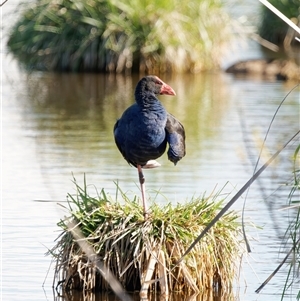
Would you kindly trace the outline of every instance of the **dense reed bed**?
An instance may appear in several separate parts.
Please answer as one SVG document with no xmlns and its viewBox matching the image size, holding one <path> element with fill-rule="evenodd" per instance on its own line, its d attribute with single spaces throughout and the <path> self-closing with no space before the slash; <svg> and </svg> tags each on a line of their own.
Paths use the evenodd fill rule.
<svg viewBox="0 0 300 301">
<path fill-rule="evenodd" d="M 124 0 L 38 0 L 30 5 L 23 6 L 21 16 L 12 29 L 8 42 L 9 49 L 30 68 L 45 70 L 79 71 L 129 72 L 136 70 L 153 73 L 172 71 L 180 72 L 189 71 L 195 72 L 218 67 L 225 49 L 229 47 L 233 29 L 238 26 L 223 10 L 221 0 L 197 0 L 187 3 L 177 0 L 162 0 L 158 1 L 146 0 L 134 0 L 129 2 Z"/>
<path fill-rule="evenodd" d="M 222 202 L 217 196 L 209 198 L 196 198 L 183 204 L 160 206 L 154 203 L 150 206 L 151 212 L 148 219 L 144 220 L 142 207 L 138 203 L 138 199 L 130 200 L 117 188 L 121 202 L 114 200 L 105 194 L 104 189 L 95 197 L 89 196 L 86 183 L 82 189 L 75 181 L 77 192 L 76 196 L 68 195 L 69 216 L 59 222 L 59 226 L 63 231 L 50 253 L 56 262 L 55 277 L 55 282 L 63 285 L 65 290 L 79 289 L 85 291 L 106 291 L 110 289 L 110 285 L 101 276 L 95 265 L 81 249 L 72 234 L 72 229 L 77 228 L 97 256 L 98 260 L 113 273 L 125 289 L 130 291 L 139 290 L 145 295 L 150 290 L 159 291 L 166 294 L 172 291 L 197 292 L 213 288 L 217 289 L 230 290 L 233 281 L 237 275 L 237 265 L 242 252 L 240 226 L 237 220 L 237 214 L 233 212 L 226 214 L 209 232 L 203 240 L 179 263 L 178 262 L 184 252 L 220 209 Z"/>
</svg>

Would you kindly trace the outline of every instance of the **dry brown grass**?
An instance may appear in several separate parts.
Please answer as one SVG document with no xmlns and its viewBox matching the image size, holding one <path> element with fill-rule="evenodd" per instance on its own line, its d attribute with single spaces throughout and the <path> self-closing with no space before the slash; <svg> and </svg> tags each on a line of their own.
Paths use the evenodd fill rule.
<svg viewBox="0 0 300 301">
<path fill-rule="evenodd" d="M 57 224 L 63 229 L 54 247 L 50 252 L 56 261 L 55 280 L 58 284 L 62 283 L 65 290 L 79 289 L 85 291 L 105 291 L 110 290 L 110 284 L 105 281 L 95 263 L 100 262 L 114 274 L 124 288 L 130 291 L 139 290 L 142 295 L 146 295 L 149 290 L 155 290 L 165 294 L 182 291 L 188 293 L 196 293 L 208 289 L 217 289 L 230 290 L 234 279 L 237 274 L 237 263 L 242 251 L 240 240 L 240 228 L 235 212 L 230 212 L 224 216 L 179 264 L 178 261 L 187 248 L 195 239 L 220 209 L 222 203 L 217 196 L 210 198 L 196 198 L 184 204 L 168 205 L 161 207 L 154 203 L 150 208 L 151 212 L 148 219 L 144 220 L 142 207 L 138 203 L 136 198 L 132 202 L 117 188 L 122 198 L 121 202 L 113 200 L 107 196 L 103 190 L 96 198 L 88 195 L 86 183 L 82 189 L 75 181 L 77 192 L 76 197 L 69 195 L 70 216 Z M 78 239 L 83 240 L 90 246 L 96 256 L 93 260 L 81 248 L 78 243 Z M 80 231 L 84 238 L 74 238 L 72 228 Z"/>
</svg>

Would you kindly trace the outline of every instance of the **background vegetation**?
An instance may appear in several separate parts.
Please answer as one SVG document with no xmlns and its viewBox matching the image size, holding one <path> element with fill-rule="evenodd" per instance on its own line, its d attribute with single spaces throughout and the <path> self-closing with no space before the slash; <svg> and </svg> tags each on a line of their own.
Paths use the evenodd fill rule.
<svg viewBox="0 0 300 301">
<path fill-rule="evenodd" d="M 259 26 L 259 34 L 265 39 L 276 44 L 282 44 L 288 32 L 289 26 L 271 11 L 267 7 L 263 5 L 261 7 L 261 22 Z M 293 20 L 299 27 L 300 21 L 300 7 L 299 0 L 268 0 L 272 4 L 281 12 L 288 18 Z M 295 41 L 293 42 L 297 45 Z"/>
<path fill-rule="evenodd" d="M 9 48 L 28 66 L 43 70 L 82 71 L 100 71 L 119 72 L 137 70 L 155 73 L 172 70 L 177 72 L 188 71 L 195 72 L 218 67 L 223 53 L 229 44 L 234 23 L 224 11 L 220 0 L 197 0 L 186 3 L 179 0 L 133 0 L 129 2 L 125 0 L 37 0 L 33 5 L 23 7 L 24 11 L 11 32 L 8 42 Z"/>
</svg>

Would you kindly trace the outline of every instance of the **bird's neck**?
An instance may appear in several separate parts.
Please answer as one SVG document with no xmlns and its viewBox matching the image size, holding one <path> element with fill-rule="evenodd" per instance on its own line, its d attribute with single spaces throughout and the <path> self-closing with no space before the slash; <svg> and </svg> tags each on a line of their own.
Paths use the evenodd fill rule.
<svg viewBox="0 0 300 301">
<path fill-rule="evenodd" d="M 140 94 L 136 94 L 135 97 L 137 104 L 143 108 L 148 109 L 153 109 L 153 110 L 162 108 L 163 107 L 162 105 L 155 95 L 156 94 L 151 94 L 144 93 Z"/>
</svg>

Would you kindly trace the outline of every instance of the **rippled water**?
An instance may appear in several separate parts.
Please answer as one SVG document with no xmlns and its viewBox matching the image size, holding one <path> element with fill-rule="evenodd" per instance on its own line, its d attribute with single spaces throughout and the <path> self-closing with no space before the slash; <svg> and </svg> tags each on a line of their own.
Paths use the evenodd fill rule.
<svg viewBox="0 0 300 301">
<path fill-rule="evenodd" d="M 59 74 L 34 72 L 28 73 L 21 71 L 12 60 L 5 62 L 3 82 L 2 124 L 3 160 L 3 192 L 2 196 L 3 240 L 3 294 L 6 300 L 40 300 L 53 300 L 51 289 L 53 273 L 53 265 L 46 277 L 51 258 L 43 256 L 47 249 L 52 247 L 58 234 L 56 224 L 65 213 L 56 203 L 65 200 L 66 193 L 74 193 L 73 175 L 81 184 L 85 173 L 88 182 L 114 196 L 116 189 L 114 182 L 118 182 L 121 188 L 130 195 L 139 195 L 137 171 L 123 160 L 113 141 L 112 129 L 115 121 L 132 101 L 134 87 L 139 77 L 107 76 L 96 74 Z M 163 167 L 145 172 L 148 198 L 159 202 L 183 202 L 193 197 L 211 193 L 217 184 L 217 191 L 225 185 L 223 192 L 235 192 L 250 178 L 265 134 L 272 117 L 279 104 L 292 87 L 285 83 L 239 78 L 220 73 L 190 76 L 163 77 L 178 92 L 176 97 L 160 97 L 165 107 L 182 121 L 186 129 L 187 156 L 174 167 L 165 156 L 159 159 Z M 274 300 L 274 293 L 279 298 L 286 273 L 280 271 L 259 296 L 253 292 L 277 265 L 285 250 L 281 240 L 288 223 L 288 212 L 278 210 L 287 203 L 287 195 L 290 188 L 283 185 L 292 178 L 292 162 L 291 157 L 296 146 L 295 142 L 280 155 L 278 159 L 251 188 L 246 208 L 246 220 L 261 226 L 263 230 L 248 229 L 248 233 L 256 239 L 251 244 L 253 253 L 244 261 L 241 277 L 241 300 Z M 267 139 L 262 162 L 299 129 L 299 89 L 291 93 L 278 113 Z M 239 210 L 243 207 L 240 199 L 234 207 Z M 45 278 L 45 293 L 41 288 Z"/>
<path fill-rule="evenodd" d="M 133 100 L 133 90 L 139 77 L 107 76 L 96 74 L 64 74 L 29 72 L 22 70 L 10 56 L 3 58 L 2 96 L 2 288 L 3 300 L 61 300 L 52 292 L 53 264 L 49 269 L 51 258 L 43 256 L 47 249 L 52 247 L 59 232 L 56 224 L 66 213 L 57 203 L 66 201 L 66 193 L 74 193 L 73 176 L 82 184 L 84 173 L 88 182 L 114 196 L 116 191 L 115 181 L 130 195 L 140 195 L 136 169 L 129 166 L 121 156 L 114 143 L 112 129 L 116 120 Z M 149 199 L 160 203 L 171 202 L 183 202 L 191 198 L 223 189 L 224 194 L 231 192 L 232 196 L 251 176 L 267 129 L 279 104 L 294 85 L 281 82 L 263 80 L 259 78 L 237 78 L 221 73 L 209 73 L 200 75 L 164 76 L 163 80 L 172 86 L 177 93 L 176 97 L 161 96 L 162 102 L 169 111 L 181 120 L 186 129 L 187 156 L 174 167 L 164 155 L 159 161 L 163 167 L 145 171 L 147 195 Z M 251 189 L 248 195 L 246 209 L 246 220 L 264 229 L 247 228 L 251 239 L 252 254 L 244 257 L 237 295 L 242 300 L 279 300 L 287 270 L 283 268 L 270 282 L 268 286 L 258 295 L 253 292 L 277 266 L 286 253 L 282 238 L 294 212 L 280 209 L 287 204 L 287 196 L 290 190 L 285 184 L 292 179 L 292 155 L 299 141 L 299 136 L 263 174 Z M 260 164 L 268 158 L 299 129 L 299 87 L 289 95 L 279 111 L 268 136 Z M 242 207 L 242 198 L 233 207 L 239 211 Z M 290 292 L 294 300 L 297 288 Z"/>
</svg>

